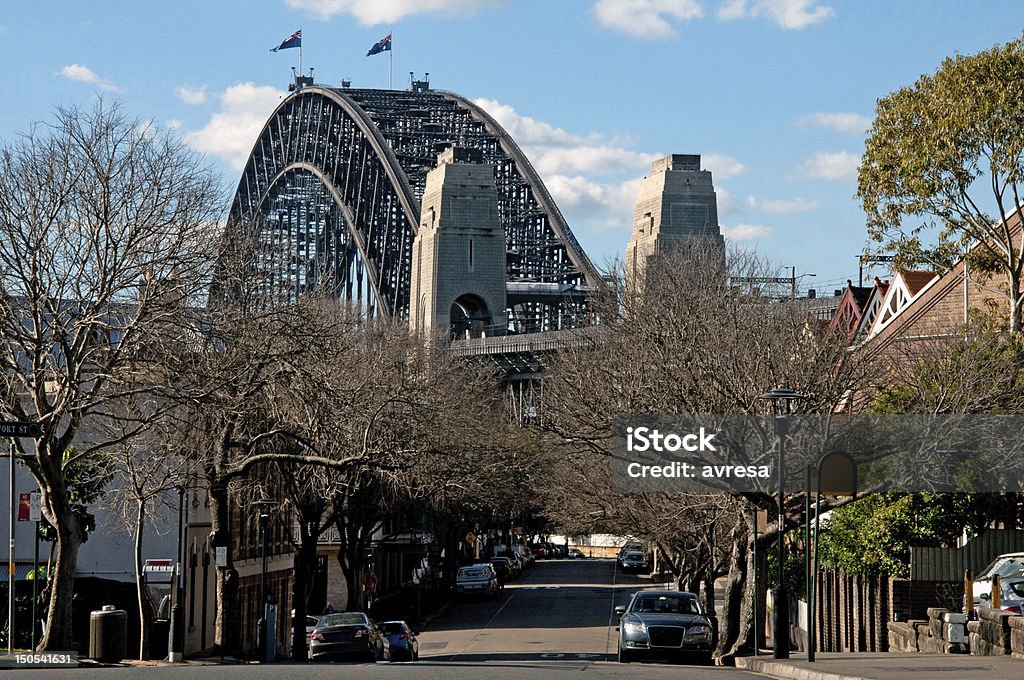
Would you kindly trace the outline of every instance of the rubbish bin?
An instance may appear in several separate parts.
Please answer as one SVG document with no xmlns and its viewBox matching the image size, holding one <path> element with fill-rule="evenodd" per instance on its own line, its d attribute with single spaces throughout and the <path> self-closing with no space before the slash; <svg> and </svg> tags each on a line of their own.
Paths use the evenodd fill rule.
<svg viewBox="0 0 1024 680">
<path fill-rule="evenodd" d="M 111 605 L 104 605 L 101 610 L 91 612 L 90 619 L 90 636 L 89 657 L 105 663 L 116 663 L 122 661 L 127 655 L 127 611 L 116 609 Z"/>
</svg>

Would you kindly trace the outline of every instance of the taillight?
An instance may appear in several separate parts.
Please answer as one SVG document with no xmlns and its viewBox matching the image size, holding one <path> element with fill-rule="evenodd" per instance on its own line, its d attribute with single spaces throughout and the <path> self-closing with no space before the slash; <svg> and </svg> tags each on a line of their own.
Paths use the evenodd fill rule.
<svg viewBox="0 0 1024 680">
<path fill-rule="evenodd" d="M 357 638 L 366 636 L 369 632 L 368 628 L 363 627 L 358 629 L 355 633 L 355 637 Z"/>
<path fill-rule="evenodd" d="M 401 640 L 405 640 L 409 638 L 409 636 L 407 633 L 403 633 L 399 636 Z"/>
<path fill-rule="evenodd" d="M 1011 612 L 1019 615 L 1022 613 L 1022 609 L 1020 605 L 1015 605 L 1011 606 L 1005 607 L 1005 611 Z"/>
<path fill-rule="evenodd" d="M 311 640 L 322 641 L 324 638 L 323 634 L 318 631 L 319 630 L 314 629 L 310 636 Z"/>
</svg>

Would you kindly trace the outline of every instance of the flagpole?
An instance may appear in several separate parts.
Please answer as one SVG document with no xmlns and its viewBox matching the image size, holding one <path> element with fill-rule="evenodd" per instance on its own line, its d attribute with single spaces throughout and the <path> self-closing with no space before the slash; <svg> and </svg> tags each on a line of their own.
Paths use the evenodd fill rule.
<svg viewBox="0 0 1024 680">
<path fill-rule="evenodd" d="M 393 54 L 393 31 L 389 35 L 390 39 L 391 38 L 390 42 L 389 57 L 389 90 L 393 89 L 392 82 L 392 76 Z"/>
<path fill-rule="evenodd" d="M 303 75 L 302 64 L 302 42 L 301 35 L 302 27 L 301 24 L 299 30 L 300 34 L 299 47 L 300 51 L 299 53 L 300 57 L 299 62 L 299 75 L 301 76 Z"/>
</svg>

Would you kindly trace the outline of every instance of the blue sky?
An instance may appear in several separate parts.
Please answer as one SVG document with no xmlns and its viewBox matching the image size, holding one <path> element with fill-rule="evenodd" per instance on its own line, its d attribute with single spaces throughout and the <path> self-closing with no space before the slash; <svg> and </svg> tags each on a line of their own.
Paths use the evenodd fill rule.
<svg viewBox="0 0 1024 680">
<path fill-rule="evenodd" d="M 1019 37 L 1024 26 L 1024 4 L 1015 0 L 284 0 L 42 1 L 38 3 L 8 2 L 0 16 L 0 87 L 5 94 L 0 112 L 0 137 L 8 138 L 49 117 L 58 104 L 86 104 L 98 93 L 120 100 L 131 113 L 170 125 L 223 170 L 225 187 L 232 188 L 262 123 L 284 93 L 299 50 L 268 51 L 302 26 L 304 66 L 314 66 L 316 81 L 334 86 L 347 77 L 355 87 L 387 87 L 388 55 L 364 56 L 373 43 L 393 31 L 395 87 L 406 87 L 409 72 L 429 73 L 432 84 L 479 101 L 507 127 L 537 167 L 580 241 L 598 264 L 621 254 L 628 240 L 638 181 L 653 158 L 666 153 L 701 153 L 719 191 L 720 221 L 729 240 L 757 249 L 780 265 L 818 274 L 808 284 L 829 292 L 857 274 L 855 257 L 865 245 L 864 217 L 855 199 L 855 169 L 876 99 L 934 70 L 945 56 L 978 51 Z"/>
</svg>

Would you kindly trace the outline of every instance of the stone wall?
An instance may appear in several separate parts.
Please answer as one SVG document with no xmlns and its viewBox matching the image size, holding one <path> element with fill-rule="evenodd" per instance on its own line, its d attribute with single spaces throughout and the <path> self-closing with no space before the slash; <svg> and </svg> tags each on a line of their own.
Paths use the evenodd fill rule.
<svg viewBox="0 0 1024 680">
<path fill-rule="evenodd" d="M 1021 619 L 1022 617 L 1014 615 L 1007 611 L 986 608 L 978 610 L 978 619 L 967 624 L 971 653 L 980 656 L 999 656 L 1011 653 L 1011 637 L 1010 620 L 1014 618 Z"/>
</svg>

